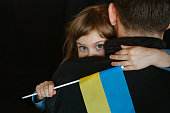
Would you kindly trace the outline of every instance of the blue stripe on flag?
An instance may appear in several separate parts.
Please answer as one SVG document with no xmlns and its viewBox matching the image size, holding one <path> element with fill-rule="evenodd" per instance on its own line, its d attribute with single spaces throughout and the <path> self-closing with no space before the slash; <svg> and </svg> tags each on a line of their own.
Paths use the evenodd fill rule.
<svg viewBox="0 0 170 113">
<path fill-rule="evenodd" d="M 99 72 L 100 77 L 103 87 L 108 103 L 111 111 L 111 113 L 135 113 L 134 107 L 132 101 L 128 88 L 121 66 L 117 66 L 119 67 L 115 67 Z"/>
</svg>

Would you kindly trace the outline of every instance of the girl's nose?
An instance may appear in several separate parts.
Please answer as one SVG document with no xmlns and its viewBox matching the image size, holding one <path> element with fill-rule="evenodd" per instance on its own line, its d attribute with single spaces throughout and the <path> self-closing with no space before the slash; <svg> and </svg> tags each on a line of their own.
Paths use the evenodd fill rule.
<svg viewBox="0 0 170 113">
<path fill-rule="evenodd" d="M 88 56 L 98 56 L 98 52 L 94 51 L 95 50 L 90 50 Z"/>
</svg>

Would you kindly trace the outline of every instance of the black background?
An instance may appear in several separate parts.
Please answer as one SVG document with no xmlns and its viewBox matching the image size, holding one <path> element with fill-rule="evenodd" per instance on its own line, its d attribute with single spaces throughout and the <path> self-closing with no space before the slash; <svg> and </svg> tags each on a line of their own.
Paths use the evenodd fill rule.
<svg viewBox="0 0 170 113">
<path fill-rule="evenodd" d="M 17 113 L 39 113 L 40 111 L 36 108 L 34 106 L 30 98 L 23 100 L 20 97 L 33 93 L 37 84 L 46 80 L 50 80 L 52 76 L 63 57 L 62 54 L 62 47 L 65 39 L 64 32 L 68 21 L 76 14 L 84 8 L 89 5 L 102 2 L 106 0 L 41 0 L 1 0 L 0 5 L 0 29 L 1 27 L 0 36 L 0 61 L 1 67 L 0 82 L 1 98 L 0 103 L 1 109 L 0 113 L 8 113 L 12 112 Z M 167 43 L 168 48 L 170 48 L 170 38 L 168 39 L 170 35 L 170 29 L 165 34 L 164 39 Z"/>
</svg>

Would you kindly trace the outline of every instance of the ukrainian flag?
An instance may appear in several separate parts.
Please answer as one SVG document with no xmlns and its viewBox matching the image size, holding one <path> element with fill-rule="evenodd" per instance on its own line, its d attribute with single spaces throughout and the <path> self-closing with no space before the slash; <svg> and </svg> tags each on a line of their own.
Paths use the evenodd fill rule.
<svg viewBox="0 0 170 113">
<path fill-rule="evenodd" d="M 83 78 L 81 78 L 79 84 L 84 101 L 86 108 L 88 113 L 135 113 L 134 107 L 132 101 L 128 88 L 123 72 L 121 66 L 116 67 L 112 68 L 99 72 L 98 72 L 89 76 L 87 76 Z"/>
</svg>

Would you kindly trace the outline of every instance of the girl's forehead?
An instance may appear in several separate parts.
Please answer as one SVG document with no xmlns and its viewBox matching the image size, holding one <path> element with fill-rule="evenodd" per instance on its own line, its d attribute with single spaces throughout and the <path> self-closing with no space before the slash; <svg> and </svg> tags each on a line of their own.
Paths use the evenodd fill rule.
<svg viewBox="0 0 170 113">
<path fill-rule="evenodd" d="M 76 43 L 85 44 L 92 44 L 102 41 L 100 42 L 105 42 L 107 39 L 100 36 L 98 32 L 94 30 L 92 31 L 87 35 L 83 36 L 82 36 L 78 39 L 77 39 Z"/>
</svg>

